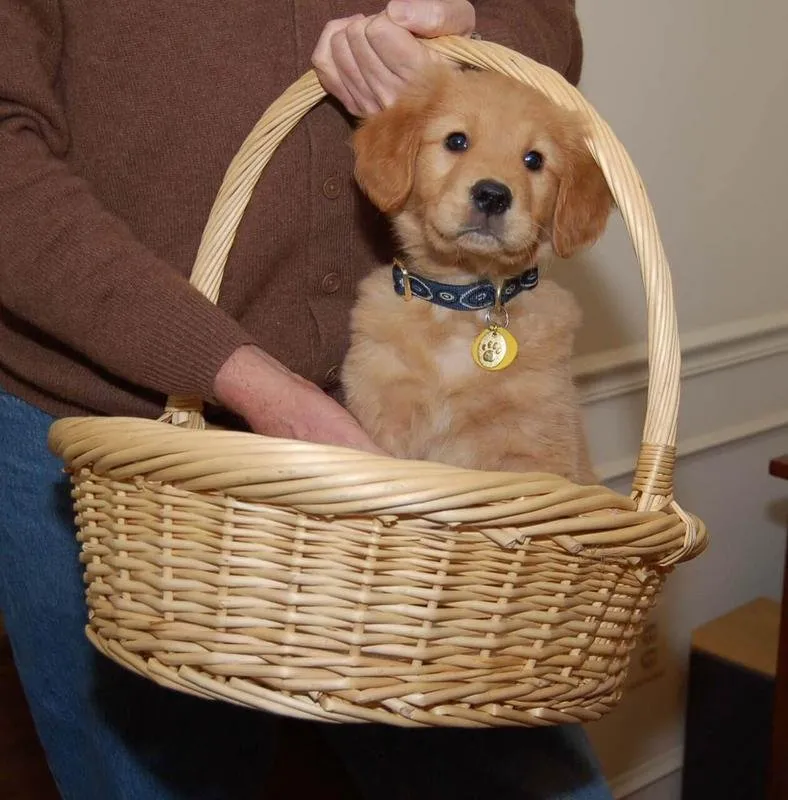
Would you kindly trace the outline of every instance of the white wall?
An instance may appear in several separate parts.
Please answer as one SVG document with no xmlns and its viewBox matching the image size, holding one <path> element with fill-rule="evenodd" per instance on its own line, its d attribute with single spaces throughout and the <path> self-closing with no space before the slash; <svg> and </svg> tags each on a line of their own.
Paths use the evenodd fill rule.
<svg viewBox="0 0 788 800">
<path fill-rule="evenodd" d="M 759 595 L 780 596 L 788 505 L 788 484 L 767 476 L 768 459 L 788 450 L 788 257 L 783 242 L 788 229 L 788 50 L 783 38 L 788 27 L 788 3 L 756 0 L 747 3 L 710 0 L 576 0 L 587 48 L 582 90 L 613 127 L 639 167 L 655 209 L 674 277 L 684 357 L 677 498 L 706 521 L 712 536 L 708 553 L 673 573 L 655 617 L 659 656 L 657 666 L 633 670 L 634 687 L 618 710 L 590 730 L 619 798 L 681 768 L 684 681 L 690 633 L 696 626 Z M 587 313 L 576 366 L 586 395 L 592 449 L 602 474 L 618 489 L 626 491 L 640 436 L 645 386 L 643 297 L 638 270 L 622 225 L 616 220 L 604 240 L 589 254 L 563 269 L 563 280 L 576 291 Z M 654 800 L 679 800 L 679 782 L 675 775 L 651 789 Z"/>
<path fill-rule="evenodd" d="M 788 224 L 785 196 L 788 160 L 785 155 L 785 133 L 788 126 L 788 50 L 784 38 L 788 25 L 788 4 L 771 0 L 659 0 L 576 0 L 587 45 L 582 89 L 624 142 L 642 174 L 658 216 L 663 237 L 673 267 L 682 329 L 693 330 L 728 321 L 788 311 L 788 272 L 783 244 Z M 591 284 L 587 295 L 598 301 L 596 311 L 590 308 L 583 350 L 589 352 L 637 341 L 642 333 L 642 317 L 637 274 L 623 233 L 618 226 L 593 256 L 594 275 L 577 275 L 580 285 Z"/>
</svg>

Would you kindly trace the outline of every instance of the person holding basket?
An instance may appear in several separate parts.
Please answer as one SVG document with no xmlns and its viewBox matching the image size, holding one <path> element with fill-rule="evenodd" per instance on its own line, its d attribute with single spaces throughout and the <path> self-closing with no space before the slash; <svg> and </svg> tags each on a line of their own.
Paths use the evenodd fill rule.
<svg viewBox="0 0 788 800">
<path fill-rule="evenodd" d="M 373 444 L 335 398 L 355 285 L 372 262 L 390 259 L 393 249 L 383 225 L 352 185 L 349 139 L 354 117 L 365 117 L 392 103 L 407 82 L 435 57 L 419 40 L 426 37 L 475 34 L 505 44 L 553 67 L 576 83 L 583 52 L 572 0 L 360 0 L 193 3 L 97 3 L 90 0 L 0 0 L 0 508 L 0 607 L 29 704 L 55 780 L 65 800 L 150 800 L 258 797 L 274 753 L 277 720 L 269 715 L 183 696 L 136 677 L 95 653 L 83 635 L 86 611 L 66 475 L 45 445 L 48 428 L 57 417 L 90 414 L 158 417 L 166 395 L 199 396 L 212 406 L 216 421 L 239 423 L 258 433 L 374 450 Z M 320 726 L 326 741 L 342 758 L 366 798 L 512 798 L 600 800 L 611 796 L 580 729 L 404 730 L 379 726 Z M 189 285 L 188 278 L 204 223 L 227 164 L 263 110 L 312 64 L 331 97 L 294 129 L 269 167 L 238 232 L 219 302 L 216 307 Z"/>
</svg>

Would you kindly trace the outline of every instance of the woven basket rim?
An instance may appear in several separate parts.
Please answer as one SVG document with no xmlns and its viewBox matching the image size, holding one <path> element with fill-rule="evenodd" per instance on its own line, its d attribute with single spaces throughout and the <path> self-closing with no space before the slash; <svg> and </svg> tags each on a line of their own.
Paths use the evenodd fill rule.
<svg viewBox="0 0 788 800">
<path fill-rule="evenodd" d="M 66 463 L 71 474 L 86 470 L 106 481 L 172 485 L 174 494 L 190 492 L 220 494 L 236 503 L 274 503 L 305 514 L 337 518 L 370 517 L 380 522 L 417 515 L 439 528 L 450 531 L 453 526 L 480 531 L 505 548 L 515 548 L 526 540 L 558 542 L 563 549 L 593 558 L 608 558 L 607 548 L 623 546 L 649 535 L 661 538 L 650 554 L 646 547 L 640 554 L 644 561 L 665 564 L 692 558 L 706 547 L 706 531 L 701 521 L 678 510 L 675 503 L 665 501 L 659 509 L 640 510 L 635 499 L 602 485 L 579 486 L 563 477 L 548 473 L 517 473 L 473 470 L 437 462 L 419 461 L 370 454 L 344 447 L 268 437 L 241 431 L 183 428 L 148 419 L 117 417 L 73 417 L 55 421 L 49 432 L 49 448 Z M 689 523 L 691 538 L 684 533 Z"/>
</svg>

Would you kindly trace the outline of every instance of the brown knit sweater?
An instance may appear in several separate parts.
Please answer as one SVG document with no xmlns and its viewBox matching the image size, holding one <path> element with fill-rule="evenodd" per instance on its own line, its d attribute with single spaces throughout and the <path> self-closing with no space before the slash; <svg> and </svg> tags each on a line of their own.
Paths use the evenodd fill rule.
<svg viewBox="0 0 788 800">
<path fill-rule="evenodd" d="M 156 416 L 168 393 L 209 395 L 217 369 L 240 344 L 255 342 L 297 372 L 328 388 L 333 383 L 346 346 L 346 321 L 357 279 L 376 262 L 390 257 L 385 225 L 353 187 L 349 143 L 350 121 L 333 102 L 322 103 L 284 142 L 260 182 L 243 220 L 229 262 L 218 308 L 189 287 L 187 280 L 207 215 L 228 163 L 259 116 L 275 97 L 309 67 L 309 57 L 325 21 L 355 12 L 376 13 L 384 0 L 224 0 L 219 3 L 98 0 L 0 0 L 0 386 L 53 414 L 105 413 Z M 540 59 L 576 81 L 580 64 L 580 41 L 572 0 L 480 0 L 475 3 L 479 33 Z"/>
</svg>

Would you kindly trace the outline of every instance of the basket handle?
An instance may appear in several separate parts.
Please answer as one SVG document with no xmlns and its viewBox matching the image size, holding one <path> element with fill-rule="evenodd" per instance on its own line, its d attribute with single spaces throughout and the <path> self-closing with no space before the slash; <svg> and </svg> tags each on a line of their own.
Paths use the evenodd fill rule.
<svg viewBox="0 0 788 800">
<path fill-rule="evenodd" d="M 582 113 L 588 124 L 587 146 L 603 171 L 625 223 L 641 267 L 647 304 L 649 380 L 646 417 L 633 488 L 640 510 L 653 510 L 673 503 L 672 492 L 679 397 L 680 352 L 671 278 L 652 208 L 639 175 L 627 153 L 610 128 L 583 96 L 556 71 L 516 52 L 495 43 L 450 36 L 423 41 L 426 45 L 452 60 L 500 72 L 535 87 L 561 106 Z M 239 224 L 260 175 L 280 143 L 306 113 L 326 95 L 313 70 L 308 72 L 292 85 L 267 109 L 231 162 L 207 221 L 191 276 L 191 283 L 213 302 L 217 302 L 224 269 Z M 165 420 L 201 426 L 201 404 L 198 398 L 170 397 Z"/>
</svg>

